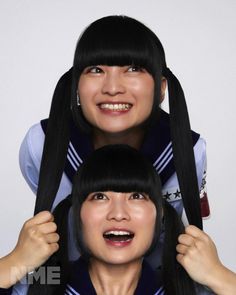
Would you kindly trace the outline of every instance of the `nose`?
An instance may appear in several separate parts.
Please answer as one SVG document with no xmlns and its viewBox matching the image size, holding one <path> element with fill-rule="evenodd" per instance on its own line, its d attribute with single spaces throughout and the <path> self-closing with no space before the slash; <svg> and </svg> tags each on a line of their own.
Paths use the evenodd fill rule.
<svg viewBox="0 0 236 295">
<path fill-rule="evenodd" d="M 107 219 L 110 220 L 120 221 L 127 220 L 127 221 L 130 220 L 130 216 L 127 204 L 121 199 L 116 199 L 111 205 L 109 211 L 107 215 Z"/>
<path fill-rule="evenodd" d="M 121 76 L 120 69 L 119 71 L 118 67 L 111 67 L 111 68 L 106 74 L 104 78 L 104 81 L 102 89 L 102 93 L 105 94 L 112 96 L 126 92 L 125 91 L 125 87 L 124 82 Z"/>
</svg>

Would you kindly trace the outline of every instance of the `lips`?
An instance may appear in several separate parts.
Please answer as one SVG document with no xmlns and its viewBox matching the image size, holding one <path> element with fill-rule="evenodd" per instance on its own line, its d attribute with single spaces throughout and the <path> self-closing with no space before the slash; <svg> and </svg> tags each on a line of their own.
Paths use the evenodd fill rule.
<svg viewBox="0 0 236 295">
<path fill-rule="evenodd" d="M 121 112 L 125 112 L 131 109 L 132 105 L 133 104 L 128 103 L 124 103 L 116 102 L 113 103 L 109 102 L 104 102 L 106 103 L 102 103 L 98 104 L 99 108 L 104 111 Z"/>
<path fill-rule="evenodd" d="M 109 243 L 116 246 L 125 245 L 129 244 L 133 239 L 135 234 L 131 231 L 127 230 L 109 230 L 103 233 L 103 235 L 104 239 Z"/>
</svg>

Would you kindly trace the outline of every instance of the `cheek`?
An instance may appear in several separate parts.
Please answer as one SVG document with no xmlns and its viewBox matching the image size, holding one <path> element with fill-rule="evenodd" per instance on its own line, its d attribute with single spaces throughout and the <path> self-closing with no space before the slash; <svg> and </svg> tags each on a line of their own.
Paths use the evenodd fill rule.
<svg viewBox="0 0 236 295">
<path fill-rule="evenodd" d="M 89 102 L 89 97 L 91 97 L 91 89 L 90 84 L 87 80 L 82 77 L 79 82 L 78 85 L 78 92 L 80 99 L 80 103 L 82 103 L 82 105 L 86 105 L 87 102 Z"/>
<path fill-rule="evenodd" d="M 91 233 L 92 230 L 93 232 L 94 226 L 93 227 L 94 218 L 96 219 L 96 214 L 94 217 L 94 214 L 93 210 L 90 209 L 85 206 L 84 205 L 81 209 L 81 214 L 82 230 L 84 238 L 87 239 L 87 234 Z M 94 224 L 96 224 L 95 222 Z"/>
<path fill-rule="evenodd" d="M 138 81 L 140 82 L 135 85 L 133 85 L 133 88 L 139 100 L 140 104 L 140 107 L 142 104 L 142 108 L 146 108 L 147 110 L 151 110 L 153 105 L 154 99 L 154 82 L 150 81 Z"/>
<path fill-rule="evenodd" d="M 83 236 L 89 238 L 90 236 L 94 237 L 94 235 L 100 235 L 101 229 L 104 222 L 104 214 L 102 210 L 97 210 L 99 209 L 91 207 L 88 205 L 83 205 L 81 209 L 81 220 L 82 224 Z"/>
<path fill-rule="evenodd" d="M 156 213 L 156 209 L 147 212 L 145 222 L 146 222 L 143 227 L 143 236 L 145 236 L 147 244 L 147 249 L 148 247 L 148 250 L 151 245 L 152 244 L 155 233 L 156 218 L 157 214 Z"/>
<path fill-rule="evenodd" d="M 151 204 L 144 208 L 137 208 L 137 209 L 134 214 L 135 214 L 134 219 L 140 227 L 141 228 L 145 230 L 145 231 L 150 228 L 150 229 L 154 229 L 156 220 L 156 209 L 154 205 L 152 204 Z"/>
<path fill-rule="evenodd" d="M 153 104 L 154 100 L 154 84 L 152 83 L 148 83 L 144 88 L 143 96 L 145 97 L 145 102 L 150 109 L 152 109 Z"/>
<path fill-rule="evenodd" d="M 96 94 L 100 86 L 100 84 L 98 80 L 94 79 L 93 80 L 85 77 L 81 77 L 79 82 L 78 85 L 78 91 L 81 101 L 85 104 L 91 100 Z"/>
</svg>

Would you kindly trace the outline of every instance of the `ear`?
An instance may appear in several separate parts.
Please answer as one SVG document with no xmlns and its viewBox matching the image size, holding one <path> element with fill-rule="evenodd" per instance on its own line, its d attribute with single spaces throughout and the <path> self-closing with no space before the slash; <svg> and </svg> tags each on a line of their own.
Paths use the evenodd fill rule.
<svg viewBox="0 0 236 295">
<path fill-rule="evenodd" d="M 161 92 L 160 103 L 162 103 L 165 97 L 165 93 L 167 85 L 167 81 L 165 77 L 163 75 L 161 78 Z"/>
</svg>

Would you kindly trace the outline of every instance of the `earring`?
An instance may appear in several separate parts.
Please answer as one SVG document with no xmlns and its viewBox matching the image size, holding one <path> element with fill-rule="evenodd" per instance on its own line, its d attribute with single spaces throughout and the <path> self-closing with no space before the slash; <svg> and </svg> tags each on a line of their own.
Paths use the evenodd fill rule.
<svg viewBox="0 0 236 295">
<path fill-rule="evenodd" d="M 79 108 L 80 104 L 80 99 L 78 93 L 77 94 L 77 105 Z"/>
</svg>

